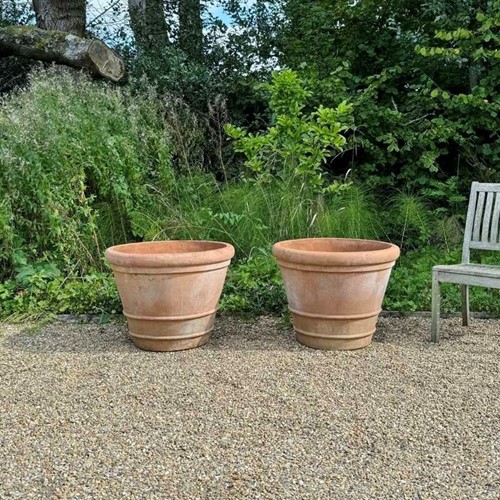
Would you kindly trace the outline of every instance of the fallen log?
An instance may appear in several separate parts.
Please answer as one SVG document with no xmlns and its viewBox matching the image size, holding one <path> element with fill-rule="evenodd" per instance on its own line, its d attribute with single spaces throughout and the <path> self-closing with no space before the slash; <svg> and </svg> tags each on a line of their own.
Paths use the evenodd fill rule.
<svg viewBox="0 0 500 500">
<path fill-rule="evenodd" d="M 0 57 L 19 56 L 49 62 L 54 62 L 75 68 L 86 70 L 92 74 L 116 82 L 120 82 L 126 80 L 126 68 L 124 63 L 117 53 L 101 41 L 97 39 L 79 37 L 69 33 L 51 30 L 44 30 L 31 26 L 8 26 L 0 29 Z"/>
</svg>

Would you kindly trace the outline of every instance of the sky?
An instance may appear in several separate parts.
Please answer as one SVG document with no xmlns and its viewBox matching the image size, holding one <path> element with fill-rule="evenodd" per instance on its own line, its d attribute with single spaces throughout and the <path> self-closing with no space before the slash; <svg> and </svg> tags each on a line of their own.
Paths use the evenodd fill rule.
<svg viewBox="0 0 500 500">
<path fill-rule="evenodd" d="M 222 20 L 225 24 L 230 25 L 231 23 L 231 18 L 226 12 L 225 13 L 223 8 L 219 6 L 214 5 L 209 8 L 209 12 L 216 18 Z"/>
</svg>

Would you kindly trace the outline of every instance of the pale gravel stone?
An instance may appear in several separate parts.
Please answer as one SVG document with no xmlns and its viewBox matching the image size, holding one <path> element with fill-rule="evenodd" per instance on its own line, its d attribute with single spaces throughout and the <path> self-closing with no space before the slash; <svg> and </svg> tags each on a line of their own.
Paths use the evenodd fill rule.
<svg viewBox="0 0 500 500">
<path fill-rule="evenodd" d="M 49 324 L 34 330 L 21 325 L 0 325 L 0 498 L 7 498 L 145 498 L 208 499 L 231 498 L 344 498 L 445 499 L 500 498 L 500 320 L 475 320 L 469 329 L 461 327 L 459 318 L 443 320 L 443 340 L 438 346 L 428 342 L 430 318 L 381 318 L 374 345 L 356 352 L 325 352 L 308 349 L 295 342 L 291 330 L 272 317 L 248 321 L 221 316 L 211 342 L 202 348 L 178 353 L 149 353 L 136 350 L 127 338 L 125 324 Z"/>
</svg>

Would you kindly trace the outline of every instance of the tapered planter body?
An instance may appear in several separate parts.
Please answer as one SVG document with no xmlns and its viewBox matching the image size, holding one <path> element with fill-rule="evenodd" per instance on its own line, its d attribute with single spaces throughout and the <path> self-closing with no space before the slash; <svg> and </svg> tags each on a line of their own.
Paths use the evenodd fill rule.
<svg viewBox="0 0 500 500">
<path fill-rule="evenodd" d="M 374 332 L 391 271 L 400 252 L 397 246 L 384 242 L 365 240 L 329 238 L 316 238 L 284 241 L 273 245 L 273 252 L 281 269 L 297 339 L 301 343 L 312 348 L 332 350 L 358 349 L 370 344 Z"/>
<path fill-rule="evenodd" d="M 133 342 L 138 348 L 154 351 L 173 351 L 193 348 L 204 344 L 208 339 L 213 328 L 216 311 L 230 261 L 234 254 L 234 248 L 227 243 L 203 241 L 160 241 L 120 245 L 108 248 L 105 255 L 113 271 Z"/>
</svg>

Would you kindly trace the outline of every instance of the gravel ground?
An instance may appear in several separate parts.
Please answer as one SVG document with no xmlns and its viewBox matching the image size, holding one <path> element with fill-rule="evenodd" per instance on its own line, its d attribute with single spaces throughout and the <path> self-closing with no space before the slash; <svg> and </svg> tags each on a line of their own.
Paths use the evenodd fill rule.
<svg viewBox="0 0 500 500">
<path fill-rule="evenodd" d="M 500 320 L 475 320 L 469 329 L 461 328 L 458 318 L 443 320 L 443 339 L 438 346 L 428 343 L 430 318 L 381 318 L 374 345 L 357 352 L 325 352 L 308 349 L 295 342 L 291 330 L 270 317 L 249 321 L 222 316 L 210 342 L 200 349 L 175 353 L 149 353 L 136 350 L 128 339 L 125 324 L 49 324 L 35 329 L 20 325 L 0 325 L 0 449 L 0 498 L 173 498 L 177 499 L 270 498 L 358 499 L 371 498 L 423 499 L 500 498 Z"/>
</svg>

